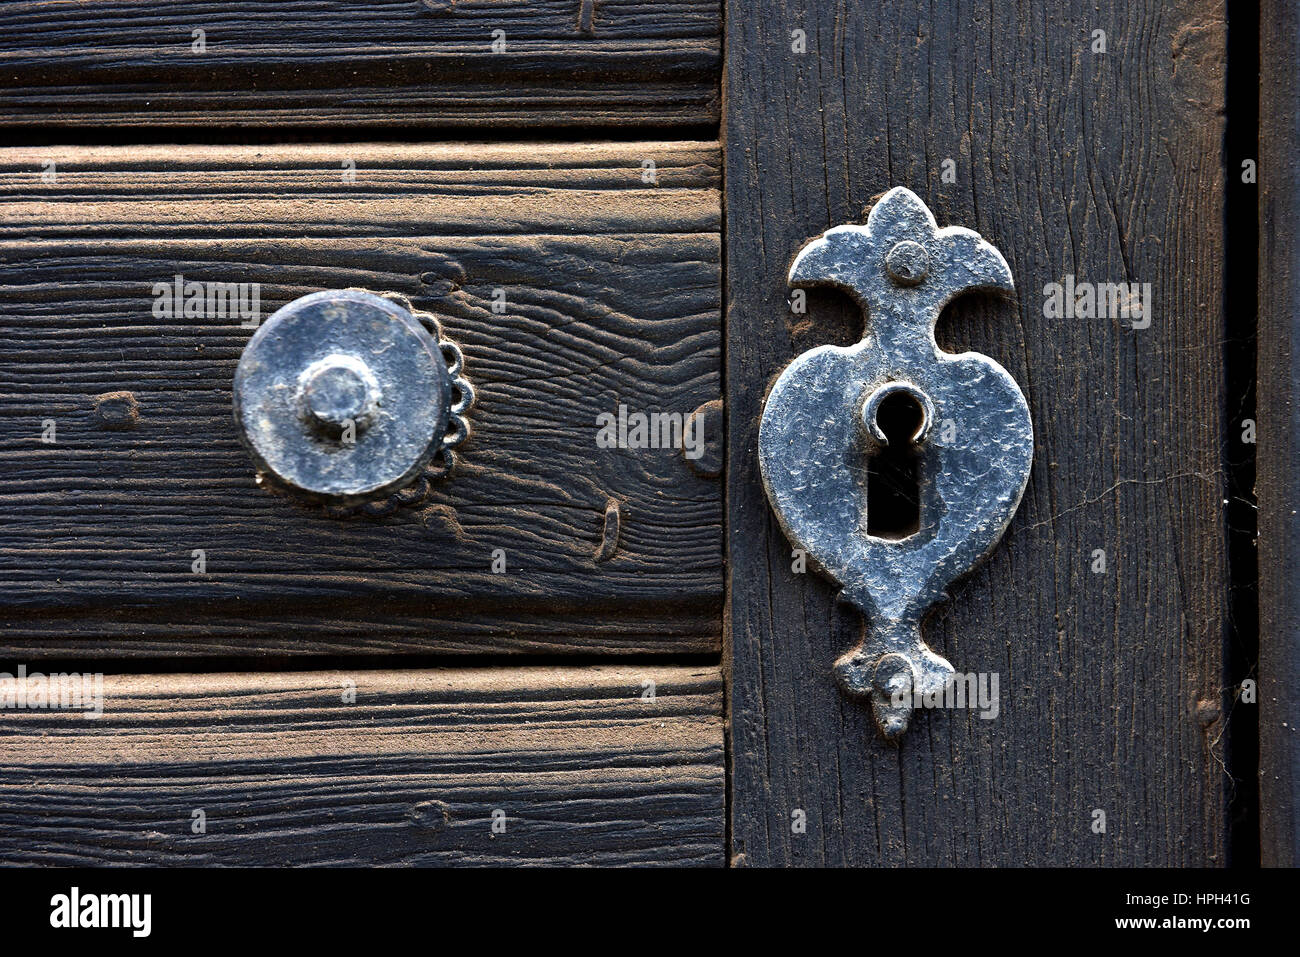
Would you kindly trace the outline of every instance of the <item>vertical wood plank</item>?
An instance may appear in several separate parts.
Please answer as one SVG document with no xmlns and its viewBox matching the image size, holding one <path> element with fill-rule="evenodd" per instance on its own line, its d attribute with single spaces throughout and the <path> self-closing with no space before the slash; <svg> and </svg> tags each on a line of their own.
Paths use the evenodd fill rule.
<svg viewBox="0 0 1300 957">
<path fill-rule="evenodd" d="M 822 0 L 731 0 L 726 19 L 726 154 L 729 638 L 733 862 L 738 864 L 957 865 L 1065 864 L 1208 865 L 1223 862 L 1225 817 L 1223 649 L 1226 587 L 1223 500 L 1223 7 L 1208 0 L 1146 0 L 835 4 Z M 1034 471 L 1020 511 L 995 554 L 927 625 L 927 640 L 962 672 L 997 672 L 1001 712 L 991 721 L 970 710 L 921 713 L 898 750 L 878 740 L 867 708 L 842 698 L 829 673 L 834 658 L 855 642 L 861 624 L 820 577 L 793 573 L 790 550 L 764 500 L 756 462 L 758 419 L 765 390 L 789 359 L 818 343 L 852 343 L 862 332 L 855 310 L 831 295 L 810 296 L 807 315 L 790 314 L 784 272 L 801 243 L 830 226 L 857 220 L 872 198 L 895 184 L 916 190 L 944 224 L 974 227 L 1004 252 L 1018 283 L 1015 302 L 961 299 L 940 326 L 939 342 L 952 351 L 976 349 L 1004 364 L 1028 395 L 1038 437 Z M 1072 275 L 1081 283 L 1151 283 L 1152 324 L 1140 329 L 1124 318 L 1048 318 L 1043 288 Z"/>
<path fill-rule="evenodd" d="M 1266 866 L 1295 867 L 1300 861 L 1300 700 L 1294 691 L 1300 674 L 1300 594 L 1295 586 L 1300 569 L 1300 442 L 1300 409 L 1296 402 L 1300 363 L 1295 344 L 1300 334 L 1300 193 L 1297 189 L 1300 167 L 1300 12 L 1293 3 L 1269 1 L 1261 7 L 1260 212 L 1257 491 L 1259 509 L 1260 633 L 1260 802 L 1261 860 Z"/>
</svg>

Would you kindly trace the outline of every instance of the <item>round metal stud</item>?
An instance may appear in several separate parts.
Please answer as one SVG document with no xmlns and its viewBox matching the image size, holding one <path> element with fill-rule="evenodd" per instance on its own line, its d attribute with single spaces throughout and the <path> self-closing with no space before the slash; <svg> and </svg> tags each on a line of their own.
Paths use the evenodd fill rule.
<svg viewBox="0 0 1300 957">
<path fill-rule="evenodd" d="M 442 349 L 427 329 L 407 310 L 392 300 L 359 290 L 317 292 L 289 303 L 263 322 L 245 348 L 236 370 L 233 390 L 235 419 L 242 439 L 259 470 L 287 487 L 336 504 L 373 500 L 408 485 L 441 447 L 449 425 L 452 381 Z"/>
<path fill-rule="evenodd" d="M 887 272 L 892 280 L 900 286 L 916 286 L 924 280 L 929 270 L 929 256 L 924 246 L 912 240 L 904 240 L 894 245 L 886 255 L 885 263 Z"/>
</svg>

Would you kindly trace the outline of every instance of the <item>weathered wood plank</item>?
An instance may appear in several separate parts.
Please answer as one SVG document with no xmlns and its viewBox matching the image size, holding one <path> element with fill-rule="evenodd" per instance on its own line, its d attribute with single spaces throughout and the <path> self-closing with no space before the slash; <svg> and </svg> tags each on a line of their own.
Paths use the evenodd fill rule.
<svg viewBox="0 0 1300 957">
<path fill-rule="evenodd" d="M 104 679 L 102 718 L 52 711 L 0 711 L 0 864 L 297 865 L 398 865 L 559 864 L 722 865 L 724 780 L 720 674 L 716 668 L 602 666 L 586 668 L 518 668 L 256 674 L 110 676 Z M 504 812 L 504 831 L 492 829 L 496 812 Z M 205 833 L 195 833 L 196 811 L 202 811 Z"/>
<path fill-rule="evenodd" d="M 746 864 L 1222 864 L 1226 779 L 1221 768 L 1225 599 L 1222 345 L 1223 9 L 1211 2 L 1026 3 L 866 4 L 768 0 L 730 3 L 727 16 L 728 536 L 732 853 Z M 961 671 L 999 674 L 1000 714 L 990 721 L 969 710 L 921 713 L 897 752 L 878 739 L 868 709 L 842 698 L 829 673 L 834 658 L 857 641 L 860 624 L 818 576 L 792 574 L 791 553 L 764 499 L 755 458 L 759 413 L 767 384 L 793 356 L 818 343 L 856 341 L 861 328 L 855 309 L 830 296 L 810 297 L 807 316 L 791 316 L 784 281 L 790 258 L 808 237 L 858 216 L 871 197 L 904 184 L 926 199 L 942 223 L 976 228 L 1006 254 L 1019 288 L 1018 302 L 961 300 L 938 332 L 945 349 L 982 351 L 1005 365 L 1027 393 L 1036 429 L 1036 464 L 1019 513 L 993 557 L 927 625 L 927 639 Z M 1081 282 L 1150 283 L 1154 317 L 1148 329 L 1117 318 L 1045 319 L 1043 288 L 1072 274 Z M 792 52 L 792 30 L 806 34 L 807 53 Z M 1106 53 L 1092 52 L 1097 28 L 1106 31 Z M 1106 831 L 1094 833 L 1095 811 L 1106 813 Z"/>
<path fill-rule="evenodd" d="M 1293 867 L 1300 865 L 1300 700 L 1295 691 L 1300 678 L 1300 525 L 1297 507 L 1300 497 L 1300 323 L 1300 192 L 1300 79 L 1300 11 L 1293 4 L 1269 1 L 1261 9 L 1261 74 L 1259 175 L 1260 213 L 1257 412 L 1257 468 L 1260 640 L 1260 816 L 1261 860 L 1266 866 Z"/>
<path fill-rule="evenodd" d="M 629 122 L 664 125 L 717 123 L 721 4 L 716 0 L 598 0 L 585 22 L 579 13 L 591 0 L 401 0 L 397 2 L 287 0 L 271 3 L 236 0 L 101 0 L 70 5 L 52 0 L 0 4 L 0 124 L 153 128 L 194 124 L 248 127 L 369 125 L 379 127 L 422 125 L 436 127 L 621 125 Z"/>
<path fill-rule="evenodd" d="M 7 621 L 1 645 L 14 653 L 138 654 L 269 651 L 716 651 L 720 645 L 721 484 L 691 468 L 681 449 L 601 449 L 596 416 L 619 409 L 688 413 L 720 397 L 718 145 L 636 143 L 586 146 L 335 147 L 70 149 L 58 155 L 56 183 L 41 183 L 43 149 L 0 152 L 0 463 L 7 477 L 0 495 L 0 616 Z M 332 520 L 259 489 L 231 419 L 230 382 L 249 330 L 230 317 L 154 318 L 153 283 L 186 280 L 260 283 L 263 314 L 309 291 L 355 286 L 397 292 L 444 316 L 445 332 L 463 347 L 478 397 L 460 467 L 422 506 L 379 519 Z M 119 429 L 95 412 L 95 396 L 126 390 L 138 402 L 138 421 Z M 616 549 L 599 560 L 611 500 L 620 514 Z M 356 183 L 340 182 L 341 156 L 356 162 Z M 657 185 L 643 182 L 643 160 L 655 162 Z M 206 573 L 194 574 L 194 549 L 204 550 Z M 45 422 L 55 423 L 55 443 L 40 441 Z M 505 569 L 493 571 L 494 550 L 504 549 Z"/>
</svg>

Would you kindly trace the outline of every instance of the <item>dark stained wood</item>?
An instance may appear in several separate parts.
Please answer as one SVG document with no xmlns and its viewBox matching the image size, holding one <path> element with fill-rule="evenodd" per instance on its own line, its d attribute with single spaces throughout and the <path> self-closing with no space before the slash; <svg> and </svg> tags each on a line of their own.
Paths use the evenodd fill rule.
<svg viewBox="0 0 1300 957">
<path fill-rule="evenodd" d="M 720 398 L 719 156 L 716 143 L 631 143 L 614 145 L 195 147 L 17 149 L 0 152 L 0 494 L 0 647 L 8 654 L 140 655 L 257 652 L 716 652 L 720 646 L 721 482 L 699 474 L 678 449 L 598 449 L 598 414 L 629 409 L 683 414 Z M 443 313 L 445 333 L 463 346 L 479 399 L 459 470 L 420 507 L 379 519 L 335 520 L 260 490 L 231 420 L 230 383 L 249 331 L 232 318 L 154 318 L 152 286 L 180 272 L 187 280 L 260 283 L 263 314 L 309 291 L 356 286 L 407 294 L 417 306 Z M 619 536 L 613 551 L 599 560 L 610 499 L 619 502 Z M 40 182 L 45 158 L 56 160 L 57 183 Z M 193 549 L 205 550 L 206 575 L 193 574 Z M 40 442 L 45 420 L 56 423 L 56 444 Z M 356 163 L 356 183 L 341 182 L 346 159 Z M 643 182 L 644 161 L 656 164 L 657 185 Z M 505 550 L 505 573 L 493 573 L 493 551 Z M 505 313 L 493 311 L 494 291 L 505 290 Z"/>
<path fill-rule="evenodd" d="M 1290 2 L 1266 2 L 1261 9 L 1261 79 L 1259 179 L 1260 245 L 1257 407 L 1257 471 L 1260 627 L 1260 810 L 1261 860 L 1266 866 L 1293 867 L 1300 865 L 1300 700 L 1295 691 L 1300 678 L 1300 561 L 1300 403 L 1300 285 L 1300 189 L 1300 79 L 1300 11 Z"/>
<path fill-rule="evenodd" d="M 629 122 L 664 125 L 717 123 L 719 110 L 720 0 L 602 0 L 582 19 L 583 0 L 403 0 L 399 2 L 284 0 L 271 4 L 241 0 L 100 0 L 69 5 L 55 0 L 0 4 L 0 124 L 153 128 L 201 124 L 236 127 L 329 126 L 620 126 Z M 195 52 L 195 30 L 204 30 L 204 52 Z M 492 51 L 497 30 L 503 31 L 505 50 Z"/>
<path fill-rule="evenodd" d="M 1082 2 L 837 4 L 815 0 L 736 0 L 727 13 L 728 541 L 732 852 L 737 863 L 891 865 L 1152 864 L 1223 864 L 1226 778 L 1221 763 L 1226 579 L 1223 501 L 1223 8 L 1207 0 Z M 834 657 L 856 642 L 860 623 L 816 574 L 792 574 L 790 550 L 765 502 L 756 462 L 757 423 L 766 386 L 792 357 L 816 343 L 855 341 L 861 326 L 852 307 L 829 295 L 810 298 L 807 316 L 789 314 L 784 273 L 800 244 L 830 226 L 856 220 L 871 199 L 893 185 L 907 185 L 929 202 L 941 223 L 975 227 L 1006 254 L 1019 288 L 1017 301 L 960 300 L 939 330 L 945 348 L 985 352 L 1006 366 L 1028 395 L 1037 435 L 1035 467 L 1020 511 L 992 558 L 927 626 L 927 639 L 962 672 L 998 672 L 1002 712 L 992 721 L 971 711 L 923 712 L 897 751 L 879 741 L 868 709 L 842 698 L 829 673 Z M 1133 330 L 1125 319 L 1044 319 L 1044 286 L 1070 274 L 1089 282 L 1150 282 L 1154 307 L 1151 328 Z M 808 53 L 791 53 L 792 30 L 806 30 Z M 1105 29 L 1108 53 L 1091 53 L 1092 30 Z M 807 833 L 792 833 L 791 814 L 805 811 Z M 1106 572 L 1092 573 L 1094 549 L 1106 551 Z M 1106 833 L 1092 831 L 1096 809 L 1106 812 Z M 948 158 L 955 161 L 956 183 L 941 181 Z"/>
<path fill-rule="evenodd" d="M 716 667 L 602 666 L 585 668 L 520 668 L 195 675 L 110 676 L 104 680 L 104 717 L 45 711 L 0 711 L 0 864 L 286 865 L 405 865 L 556 864 L 717 865 L 723 864 L 724 788 L 721 679 Z M 505 812 L 505 833 L 492 833 L 493 812 Z M 197 810 L 204 813 L 206 833 L 193 833 Z M 344 701 L 350 683 L 355 703 Z"/>
</svg>

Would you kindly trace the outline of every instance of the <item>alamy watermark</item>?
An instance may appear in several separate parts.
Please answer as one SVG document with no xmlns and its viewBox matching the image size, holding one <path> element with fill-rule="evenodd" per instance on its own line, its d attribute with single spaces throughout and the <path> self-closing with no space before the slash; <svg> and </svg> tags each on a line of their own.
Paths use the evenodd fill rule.
<svg viewBox="0 0 1300 957">
<path fill-rule="evenodd" d="M 242 320 L 241 326 L 254 329 L 261 321 L 260 284 L 255 282 L 222 282 L 186 280 L 182 274 L 177 274 L 169 281 L 155 282 L 152 288 L 154 299 L 152 314 L 156 318 L 237 318 Z"/>
<path fill-rule="evenodd" d="M 1062 282 L 1050 282 L 1043 286 L 1044 297 L 1043 314 L 1045 318 L 1104 318 L 1129 319 L 1132 329 L 1146 329 L 1152 324 L 1152 283 L 1095 283 L 1077 280 L 1073 274 L 1067 274 Z"/>
<path fill-rule="evenodd" d="M 891 697 L 891 705 L 899 709 L 910 705 L 913 709 L 965 709 L 978 710 L 980 719 L 990 720 L 996 719 L 1000 712 L 999 673 L 967 673 L 952 675 L 942 689 L 928 692 L 910 689 L 895 692 Z"/>
<path fill-rule="evenodd" d="M 152 895 L 147 893 L 85 893 L 77 886 L 72 886 L 67 894 L 55 894 L 50 900 L 51 911 L 49 921 L 51 927 L 57 929 L 129 929 L 135 938 L 150 937 L 151 930 Z"/>
<path fill-rule="evenodd" d="M 95 719 L 101 717 L 104 709 L 103 686 L 103 673 L 86 674 L 80 673 L 56 673 L 47 675 L 39 672 L 28 672 L 26 665 L 19 665 L 16 674 L 0 673 L 0 710 L 48 710 L 81 711 L 86 718 Z"/>
<path fill-rule="evenodd" d="M 687 459 L 698 460 L 705 452 L 704 415 L 676 412 L 630 412 L 625 404 L 619 403 L 617 413 L 605 412 L 596 415 L 596 424 L 599 428 L 596 437 L 597 448 L 646 449 L 681 449 Z"/>
</svg>

